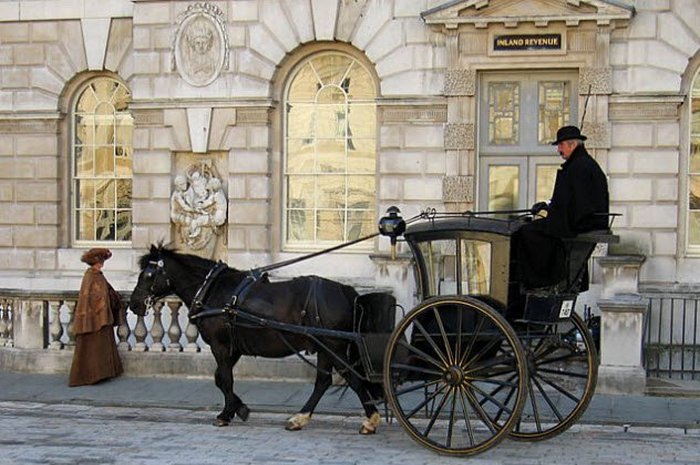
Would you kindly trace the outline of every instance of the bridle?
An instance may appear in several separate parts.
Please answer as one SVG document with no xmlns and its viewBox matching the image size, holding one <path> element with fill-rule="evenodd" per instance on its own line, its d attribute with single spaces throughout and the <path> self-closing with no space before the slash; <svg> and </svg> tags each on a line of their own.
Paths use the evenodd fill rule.
<svg viewBox="0 0 700 465">
<path fill-rule="evenodd" d="M 169 291 L 172 286 L 164 268 L 164 262 L 161 257 L 157 261 L 151 260 L 143 271 L 146 277 L 152 277 L 151 285 L 148 291 L 149 292 L 144 301 L 146 308 L 152 307 L 156 301 L 165 296 Z M 160 295 L 157 295 L 155 289 L 156 282 L 159 275 L 165 276 L 166 292 Z"/>
</svg>

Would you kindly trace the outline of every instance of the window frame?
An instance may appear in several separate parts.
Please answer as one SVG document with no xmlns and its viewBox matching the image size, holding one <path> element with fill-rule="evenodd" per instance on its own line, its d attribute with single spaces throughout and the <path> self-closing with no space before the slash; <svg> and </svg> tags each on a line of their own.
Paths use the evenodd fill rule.
<svg viewBox="0 0 700 465">
<path fill-rule="evenodd" d="M 682 188 L 678 188 L 683 198 L 682 202 L 683 212 L 682 232 L 684 237 L 682 242 L 684 250 L 684 254 L 691 257 L 700 257 L 700 243 L 692 244 L 690 242 L 691 211 L 690 206 L 691 176 L 700 176 L 700 171 L 694 172 L 691 171 L 691 158 L 693 131 L 693 89 L 697 84 L 699 92 L 697 99 L 700 104 L 700 64 L 697 65 L 692 73 L 687 90 L 687 110 L 684 115 L 687 122 L 687 131 L 684 135 L 681 142 L 681 152 L 684 158 L 683 168 L 684 168 Z M 700 130 L 697 135 L 700 137 Z M 700 210 L 693 210 L 700 212 Z"/>
<path fill-rule="evenodd" d="M 373 138 L 361 138 L 371 141 L 374 158 L 373 170 L 363 173 L 348 172 L 347 165 L 344 171 L 335 173 L 329 171 L 328 175 L 349 176 L 372 176 L 375 189 L 371 208 L 376 216 L 379 204 L 378 193 L 379 133 L 379 106 L 377 100 L 379 96 L 377 78 L 374 72 L 362 58 L 343 50 L 333 49 L 321 49 L 305 55 L 297 61 L 289 69 L 281 91 L 281 161 L 280 166 L 281 194 L 280 214 L 281 221 L 280 228 L 280 250 L 288 252 L 304 252 L 318 250 L 347 242 L 349 229 L 347 223 L 347 218 L 352 211 L 347 204 L 348 191 L 346 182 L 344 215 L 345 223 L 343 234 L 343 239 L 337 241 L 321 240 L 315 233 L 313 240 L 306 242 L 290 242 L 288 237 L 289 231 L 288 221 L 289 215 L 289 173 L 287 165 L 289 154 L 288 137 L 289 121 L 287 109 L 291 87 L 306 65 L 310 62 L 326 55 L 333 55 L 347 58 L 353 67 L 360 66 L 369 80 L 368 85 L 373 94 L 372 98 L 353 100 L 344 100 L 345 109 L 354 105 L 365 105 L 372 106 L 374 114 Z M 374 249 L 374 243 L 364 241 L 357 244 L 350 246 L 345 250 L 356 251 L 365 253 Z M 347 158 L 348 144 L 348 134 L 343 136 L 345 141 L 344 151 Z M 317 185 L 320 173 L 313 173 L 314 185 Z M 332 86 L 339 87 L 335 83 L 324 83 L 322 90 Z M 314 204 L 313 208 L 314 212 L 325 211 Z M 348 120 L 346 111 L 345 115 L 346 129 Z M 314 145 L 317 140 L 314 136 Z M 311 226 L 316 229 L 315 223 Z"/>
<path fill-rule="evenodd" d="M 99 177 L 93 174 L 93 179 L 110 179 L 114 181 L 126 179 L 131 181 L 131 196 L 129 208 L 117 208 L 119 203 L 117 198 L 116 183 L 115 188 L 114 209 L 115 213 L 114 222 L 117 222 L 117 211 L 128 211 L 131 228 L 131 233 L 128 240 L 117 240 L 115 230 L 115 239 L 101 240 L 96 239 L 88 240 L 79 238 L 78 224 L 79 206 L 77 183 L 80 178 L 76 172 L 76 147 L 80 144 L 76 144 L 76 134 L 77 130 L 76 117 L 78 113 L 78 106 L 85 92 L 96 82 L 103 80 L 112 81 L 125 90 L 127 95 L 127 105 L 125 110 L 114 112 L 112 118 L 113 125 L 117 124 L 117 115 L 128 115 L 132 120 L 133 130 L 135 126 L 133 115 L 127 106 L 131 102 L 131 89 L 120 79 L 114 76 L 106 75 L 98 75 L 89 78 L 76 88 L 69 109 L 69 156 L 68 165 L 70 201 L 69 206 L 70 223 L 69 244 L 74 247 L 105 246 L 119 248 L 127 248 L 132 246 L 133 236 L 133 133 L 130 141 L 131 157 L 130 172 L 128 176 L 118 176 L 115 151 L 117 135 L 115 130 L 112 144 L 114 173 L 111 177 Z M 93 141 L 93 148 L 101 146 L 97 144 Z M 105 103 L 101 102 L 96 105 L 96 108 Z M 94 211 L 98 210 L 93 206 Z"/>
</svg>

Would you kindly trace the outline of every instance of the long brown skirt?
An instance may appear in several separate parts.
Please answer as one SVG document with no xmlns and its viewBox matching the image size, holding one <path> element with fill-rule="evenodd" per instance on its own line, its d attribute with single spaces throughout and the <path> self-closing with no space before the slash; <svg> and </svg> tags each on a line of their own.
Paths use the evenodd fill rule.
<svg viewBox="0 0 700 465">
<path fill-rule="evenodd" d="M 118 353 L 112 326 L 104 326 L 97 332 L 78 335 L 76 339 L 76 344 L 69 379 L 69 387 L 94 384 L 102 380 L 118 376 L 123 372 L 122 364 Z"/>
</svg>

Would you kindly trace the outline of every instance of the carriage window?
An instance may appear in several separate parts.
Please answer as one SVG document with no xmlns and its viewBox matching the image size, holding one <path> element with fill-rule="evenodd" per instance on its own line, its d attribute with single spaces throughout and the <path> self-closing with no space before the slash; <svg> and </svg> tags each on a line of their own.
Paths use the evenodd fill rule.
<svg viewBox="0 0 700 465">
<path fill-rule="evenodd" d="M 298 65 L 288 88 L 285 105 L 285 156 L 284 165 L 285 193 L 284 216 L 286 246 L 296 248 L 324 246 L 329 244 L 350 241 L 374 232 L 376 220 L 375 198 L 376 186 L 376 119 L 375 88 L 371 75 L 359 62 L 350 56 L 334 52 L 315 55 Z"/>
<path fill-rule="evenodd" d="M 104 76 L 91 81 L 81 92 L 73 109 L 72 122 L 72 178 L 73 240 L 76 244 L 96 242 L 107 242 L 118 243 L 130 241 L 132 228 L 132 159 L 133 119 L 127 108 L 131 96 L 129 90 L 116 80 Z"/>
<path fill-rule="evenodd" d="M 418 246 L 425 262 L 428 296 L 464 294 L 489 294 L 490 290 L 491 260 L 491 244 L 483 241 L 462 239 L 459 244 L 453 239 L 422 242 Z"/>
</svg>

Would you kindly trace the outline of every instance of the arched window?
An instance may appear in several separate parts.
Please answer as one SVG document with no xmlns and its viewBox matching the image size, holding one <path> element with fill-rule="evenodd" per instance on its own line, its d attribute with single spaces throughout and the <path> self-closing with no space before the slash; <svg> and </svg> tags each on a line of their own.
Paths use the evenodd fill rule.
<svg viewBox="0 0 700 465">
<path fill-rule="evenodd" d="M 132 161 L 133 119 L 127 108 L 131 96 L 129 90 L 117 80 L 107 77 L 99 77 L 88 82 L 80 91 L 72 112 L 72 242 L 77 245 L 95 243 L 123 243 L 131 240 L 132 224 Z"/>
<path fill-rule="evenodd" d="M 376 220 L 376 91 L 372 76 L 359 61 L 348 55 L 337 52 L 324 52 L 305 59 L 292 72 L 285 96 L 284 204 L 285 244 L 287 248 L 318 247 L 352 240 L 374 232 Z"/>
</svg>

